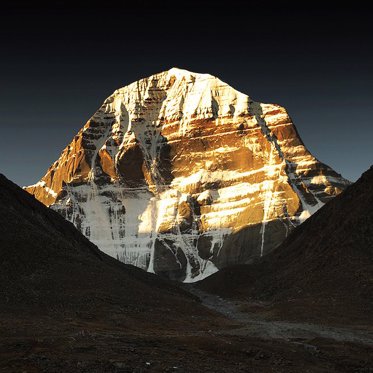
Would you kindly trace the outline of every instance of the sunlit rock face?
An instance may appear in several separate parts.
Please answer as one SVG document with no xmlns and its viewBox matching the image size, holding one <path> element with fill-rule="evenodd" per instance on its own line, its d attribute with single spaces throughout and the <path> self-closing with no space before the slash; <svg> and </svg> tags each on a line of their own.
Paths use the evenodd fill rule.
<svg viewBox="0 0 373 373">
<path fill-rule="evenodd" d="M 174 68 L 138 81 L 114 92 L 84 126 L 65 149 L 40 182 L 26 189 L 42 202 L 56 210 L 69 220 L 103 251 L 123 261 L 164 276 L 182 281 L 196 281 L 227 265 L 250 262 L 272 250 L 281 243 L 291 230 L 346 187 L 349 183 L 329 167 L 319 161 L 306 149 L 285 109 L 279 105 L 258 103 L 215 77 Z"/>
</svg>

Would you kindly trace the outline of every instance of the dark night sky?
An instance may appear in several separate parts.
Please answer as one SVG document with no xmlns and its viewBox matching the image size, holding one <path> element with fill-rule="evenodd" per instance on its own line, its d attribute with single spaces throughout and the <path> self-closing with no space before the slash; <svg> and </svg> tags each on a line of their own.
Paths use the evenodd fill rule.
<svg viewBox="0 0 373 373">
<path fill-rule="evenodd" d="M 0 18 L 1 45 L 0 56 L 0 127 L 0 171 L 20 185 L 28 185 L 37 181 L 107 96 L 117 89 L 138 79 L 175 66 L 197 72 L 209 72 L 258 101 L 278 103 L 286 107 L 292 117 L 305 144 L 315 156 L 353 181 L 373 163 L 373 50 L 373 32 L 370 12 L 354 0 L 347 7 L 335 6 L 326 1 L 299 1 L 295 8 L 290 1 L 278 1 L 275 5 L 267 1 L 227 1 L 221 5 L 201 0 L 182 3 L 174 1 L 138 1 L 129 5 L 125 2 L 109 1 L 110 5 L 100 6 L 91 1 L 77 2 L 60 1 L 49 3 L 48 8 L 39 3 L 16 1 L 1 9 Z"/>
</svg>

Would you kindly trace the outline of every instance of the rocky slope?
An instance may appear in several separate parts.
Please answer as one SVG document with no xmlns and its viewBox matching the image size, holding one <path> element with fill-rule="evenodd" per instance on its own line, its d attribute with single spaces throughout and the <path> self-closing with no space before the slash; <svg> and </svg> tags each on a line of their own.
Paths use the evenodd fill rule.
<svg viewBox="0 0 373 373">
<path fill-rule="evenodd" d="M 367 323 L 371 331 L 373 308 L 373 212 L 373 166 L 359 178 L 359 180 L 318 211 L 302 225 L 296 228 L 280 246 L 268 255 L 253 265 L 243 265 L 226 268 L 198 283 L 199 287 L 209 292 L 236 299 L 269 302 L 269 309 L 278 316 L 289 319 L 290 318 L 316 320 L 326 323 L 332 319 L 345 323 Z"/>
<path fill-rule="evenodd" d="M 258 103 L 215 77 L 174 68 L 167 71 L 142 79 L 114 92 L 89 120 L 39 182 L 25 189 L 48 206 L 59 212 L 102 250 L 124 262 L 133 264 L 143 269 L 183 281 L 196 281 L 228 265 L 249 262 L 269 252 L 282 242 L 291 230 L 347 186 L 348 182 L 330 168 L 317 160 L 305 147 L 285 109 L 279 105 Z"/>
</svg>

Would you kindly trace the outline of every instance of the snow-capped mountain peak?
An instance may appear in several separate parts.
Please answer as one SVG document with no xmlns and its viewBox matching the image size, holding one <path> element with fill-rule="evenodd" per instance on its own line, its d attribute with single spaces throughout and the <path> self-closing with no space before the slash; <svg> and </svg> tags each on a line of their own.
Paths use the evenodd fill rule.
<svg viewBox="0 0 373 373">
<path fill-rule="evenodd" d="M 115 91 L 88 121 L 49 169 L 40 182 L 26 189 L 44 203 L 58 211 L 75 225 L 102 250 L 123 261 L 153 272 L 183 281 L 196 281 L 227 265 L 250 262 L 277 247 L 291 230 L 346 187 L 349 183 L 329 167 L 320 162 L 306 149 L 285 109 L 279 105 L 258 103 L 212 75 L 193 73 L 182 69 L 172 68 L 167 71 L 137 81 Z"/>
</svg>

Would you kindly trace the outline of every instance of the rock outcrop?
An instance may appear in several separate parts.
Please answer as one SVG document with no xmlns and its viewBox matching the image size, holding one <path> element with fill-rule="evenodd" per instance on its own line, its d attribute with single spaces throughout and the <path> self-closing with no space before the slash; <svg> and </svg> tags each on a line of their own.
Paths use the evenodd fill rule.
<svg viewBox="0 0 373 373">
<path fill-rule="evenodd" d="M 239 263 L 248 263 L 269 252 L 279 245 L 290 231 L 345 188 L 350 183 L 329 167 L 319 161 L 306 149 L 285 109 L 279 105 L 258 103 L 213 76 L 174 68 L 140 80 L 114 92 L 89 120 L 39 182 L 25 189 L 42 202 L 59 212 L 102 250 L 122 261 L 165 276 L 183 281 L 196 281 L 226 266 Z"/>
</svg>

